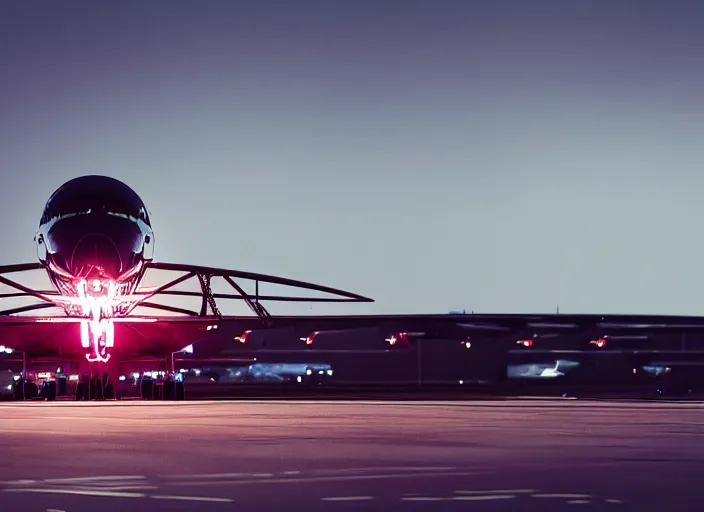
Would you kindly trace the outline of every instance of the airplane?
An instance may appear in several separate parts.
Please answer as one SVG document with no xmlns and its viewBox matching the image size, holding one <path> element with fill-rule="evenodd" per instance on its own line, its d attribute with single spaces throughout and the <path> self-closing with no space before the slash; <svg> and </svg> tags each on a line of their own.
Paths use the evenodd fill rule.
<svg viewBox="0 0 704 512">
<path fill-rule="evenodd" d="M 14 291 L 0 294 L 0 301 L 30 297 L 34 302 L 0 311 L 0 344 L 24 355 L 26 366 L 43 358 L 57 358 L 68 361 L 81 361 L 81 374 L 91 374 L 97 366 L 114 376 L 121 361 L 150 356 L 173 366 L 173 354 L 193 344 L 224 336 L 244 342 L 253 330 L 293 328 L 308 346 L 320 332 L 376 327 L 388 333 L 387 341 L 394 346 L 422 338 L 456 339 L 468 347 L 476 347 L 475 337 L 500 342 L 506 347 L 529 338 L 531 344 L 544 333 L 593 331 L 595 339 L 602 339 L 606 332 L 617 330 L 703 329 L 704 317 L 621 315 L 497 314 L 379 315 L 271 315 L 264 302 L 324 302 L 353 303 L 374 302 L 371 298 L 347 291 L 282 277 L 243 271 L 154 261 L 155 237 L 149 212 L 139 195 L 125 183 L 109 176 L 89 175 L 75 178 L 61 185 L 47 200 L 34 240 L 38 262 L 0 266 L 0 283 Z M 326 295 L 321 297 L 259 294 L 259 287 L 262 282 Z M 23 284 L 13 277 L 18 274 L 38 271 L 45 273 L 53 289 L 39 290 Z M 219 305 L 226 300 L 242 300 L 254 315 L 229 316 L 222 314 Z M 201 306 L 196 309 L 160 304 L 155 299 L 161 296 L 197 298 Z M 144 287 L 144 276 L 151 271 L 160 271 L 177 276 L 156 287 Z M 229 285 L 231 293 L 215 293 L 212 283 L 217 279 Z M 188 281 L 196 281 L 200 291 L 183 291 L 175 288 Z M 254 293 L 244 291 L 242 280 L 254 284 Z M 138 310 L 149 310 L 160 314 L 137 314 Z M 38 314 L 52 308 L 57 314 Z"/>
</svg>

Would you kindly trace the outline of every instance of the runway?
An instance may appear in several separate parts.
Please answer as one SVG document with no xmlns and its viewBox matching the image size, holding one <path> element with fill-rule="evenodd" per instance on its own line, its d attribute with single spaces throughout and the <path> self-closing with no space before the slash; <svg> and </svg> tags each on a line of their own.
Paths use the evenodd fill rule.
<svg viewBox="0 0 704 512">
<path fill-rule="evenodd" d="M 693 510 L 704 495 L 700 480 L 704 470 L 704 403 L 593 402 L 577 400 L 515 401 L 491 402 L 369 402 L 317 401 L 207 402 L 21 403 L 0 406 L 0 500 L 8 510 L 84 512 L 98 510 L 142 511 L 299 510 L 351 511 L 356 510 L 625 510 Z"/>
</svg>

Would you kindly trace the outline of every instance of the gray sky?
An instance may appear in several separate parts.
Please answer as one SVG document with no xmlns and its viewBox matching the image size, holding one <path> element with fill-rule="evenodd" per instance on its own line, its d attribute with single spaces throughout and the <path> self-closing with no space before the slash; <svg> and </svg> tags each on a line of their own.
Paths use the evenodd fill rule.
<svg viewBox="0 0 704 512">
<path fill-rule="evenodd" d="M 4 2 L 0 6 L 0 170 L 1 260 L 10 263 L 36 260 L 32 239 L 45 200 L 63 182 L 81 174 L 106 174 L 127 182 L 143 197 L 154 218 L 157 259 L 278 274 L 344 288 L 376 298 L 376 304 L 314 309 L 318 312 L 440 312 L 465 308 L 483 312 L 553 312 L 558 302 L 563 312 L 702 313 L 704 281 L 700 232 L 704 120 L 702 56 L 704 7 L 701 2 L 387 1 L 152 1 L 106 2 Z"/>
</svg>

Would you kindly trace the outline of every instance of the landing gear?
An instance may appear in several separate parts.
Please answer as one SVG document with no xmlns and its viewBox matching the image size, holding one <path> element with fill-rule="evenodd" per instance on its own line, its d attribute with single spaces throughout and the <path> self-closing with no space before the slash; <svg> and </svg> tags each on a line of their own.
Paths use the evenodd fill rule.
<svg viewBox="0 0 704 512">
<path fill-rule="evenodd" d="M 117 399 L 115 387 L 107 372 L 101 374 L 92 376 L 84 375 L 78 383 L 76 387 L 75 399 L 78 401 L 103 400 L 113 400 Z"/>
<path fill-rule="evenodd" d="M 54 380 L 46 380 L 42 385 L 39 391 L 39 396 L 43 399 L 47 401 L 55 401 L 57 394 L 57 382 Z"/>
<path fill-rule="evenodd" d="M 184 383 L 180 374 L 174 374 L 166 373 L 162 378 L 153 378 L 147 375 L 143 376 L 140 382 L 140 395 L 143 400 L 154 400 L 177 401 L 181 401 L 185 399 Z"/>
</svg>

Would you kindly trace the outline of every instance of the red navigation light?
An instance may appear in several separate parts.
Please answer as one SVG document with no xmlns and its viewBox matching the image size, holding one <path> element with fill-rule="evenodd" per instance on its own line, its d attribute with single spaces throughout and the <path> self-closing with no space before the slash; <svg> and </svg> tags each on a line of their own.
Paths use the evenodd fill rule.
<svg viewBox="0 0 704 512">
<path fill-rule="evenodd" d="M 249 335 L 250 335 L 252 331 L 250 330 L 246 330 L 242 335 L 235 337 L 235 340 L 238 341 L 243 344 L 247 342 L 247 339 Z"/>
<path fill-rule="evenodd" d="M 606 341 L 605 337 L 604 337 L 594 340 L 590 341 L 590 344 L 594 344 L 595 345 L 599 348 L 604 348 L 602 347 L 606 346 Z"/>
<path fill-rule="evenodd" d="M 517 344 L 523 345 L 525 347 L 531 347 L 533 344 L 533 340 L 529 339 L 525 339 L 527 340 L 521 340 L 517 341 Z"/>
<path fill-rule="evenodd" d="M 312 345 L 315 337 L 319 334 L 319 331 L 315 331 L 317 332 L 313 332 L 310 336 L 300 338 L 300 340 L 305 342 L 307 346 L 308 345 Z"/>
</svg>

